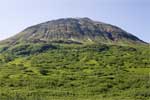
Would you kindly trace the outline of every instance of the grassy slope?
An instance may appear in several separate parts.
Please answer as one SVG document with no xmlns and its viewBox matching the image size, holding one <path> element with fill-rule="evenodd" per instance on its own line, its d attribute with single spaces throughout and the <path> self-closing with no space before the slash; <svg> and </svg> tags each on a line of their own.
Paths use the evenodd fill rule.
<svg viewBox="0 0 150 100">
<path fill-rule="evenodd" d="M 150 96 L 150 82 L 149 71 L 150 73 L 149 48 L 147 47 L 131 47 L 123 46 L 91 45 L 86 46 L 80 45 L 52 45 L 34 44 L 34 47 L 32 44 L 26 45 L 22 44 L 11 48 L 6 52 L 1 53 L 0 58 L 0 85 L 1 89 L 0 94 L 0 100 L 149 100 Z"/>
</svg>

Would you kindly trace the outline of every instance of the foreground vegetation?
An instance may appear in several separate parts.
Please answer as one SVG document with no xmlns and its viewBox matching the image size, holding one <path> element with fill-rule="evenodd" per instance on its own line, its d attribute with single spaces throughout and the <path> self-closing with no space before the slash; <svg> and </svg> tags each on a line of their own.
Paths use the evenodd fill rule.
<svg viewBox="0 0 150 100">
<path fill-rule="evenodd" d="M 64 45 L 56 44 L 44 44 L 20 44 L 15 46 L 9 47 L 1 47 L 0 52 L 1 52 L 0 57 L 0 100 L 150 100 L 150 56 L 149 47 L 140 46 L 140 47 L 117 46 L 115 45 L 92 45 L 70 44 L 71 45 L 63 44 Z"/>
</svg>

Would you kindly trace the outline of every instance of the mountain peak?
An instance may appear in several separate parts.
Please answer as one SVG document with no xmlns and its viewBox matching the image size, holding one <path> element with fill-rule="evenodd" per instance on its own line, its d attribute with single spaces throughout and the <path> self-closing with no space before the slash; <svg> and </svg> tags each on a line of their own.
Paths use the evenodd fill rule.
<svg viewBox="0 0 150 100">
<path fill-rule="evenodd" d="M 116 26 L 97 21 L 93 21 L 92 19 L 85 17 L 83 18 L 63 18 L 55 20 L 48 21 L 40 24 L 29 27 L 24 30 L 15 36 L 8 39 L 6 41 L 10 43 L 15 43 L 24 41 L 25 42 L 48 42 L 65 41 L 69 41 L 83 43 L 112 43 L 116 44 L 118 43 L 129 44 L 140 43 L 144 43 L 144 42 L 135 36 L 127 32 Z"/>
</svg>

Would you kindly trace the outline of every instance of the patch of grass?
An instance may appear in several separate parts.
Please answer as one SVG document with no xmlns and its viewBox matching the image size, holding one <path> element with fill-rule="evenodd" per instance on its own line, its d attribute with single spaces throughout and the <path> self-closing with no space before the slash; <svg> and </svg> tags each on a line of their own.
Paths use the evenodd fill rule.
<svg viewBox="0 0 150 100">
<path fill-rule="evenodd" d="M 33 44 L 29 44 L 29 46 L 23 49 L 24 45 L 20 46 L 14 47 L 7 50 L 0 54 L 0 100 L 149 100 L 150 96 L 149 94 L 150 86 L 149 72 L 150 72 L 149 52 L 149 48 L 145 47 L 140 48 L 138 47 L 119 46 L 111 45 L 95 45 L 97 44 L 89 45 L 80 45 L 74 44 L 66 45 L 50 44 L 50 49 L 45 49 L 45 45 L 40 44 L 33 46 Z M 29 51 L 29 53 L 20 53 L 23 51 Z M 42 49 L 42 52 L 38 51 Z"/>
</svg>

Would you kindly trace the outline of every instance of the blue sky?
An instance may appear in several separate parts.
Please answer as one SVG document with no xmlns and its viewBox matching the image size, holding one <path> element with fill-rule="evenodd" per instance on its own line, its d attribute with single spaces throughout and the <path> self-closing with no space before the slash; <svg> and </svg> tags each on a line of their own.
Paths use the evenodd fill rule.
<svg viewBox="0 0 150 100">
<path fill-rule="evenodd" d="M 47 21 L 54 19 L 70 17 L 88 17 L 94 20 L 96 20 L 112 24 L 118 26 L 131 33 L 137 36 L 141 39 L 145 41 L 150 42 L 150 0 L 0 0 L 0 40 L 7 38 L 21 31 L 25 28 L 32 25 Z"/>
</svg>

